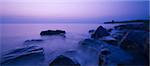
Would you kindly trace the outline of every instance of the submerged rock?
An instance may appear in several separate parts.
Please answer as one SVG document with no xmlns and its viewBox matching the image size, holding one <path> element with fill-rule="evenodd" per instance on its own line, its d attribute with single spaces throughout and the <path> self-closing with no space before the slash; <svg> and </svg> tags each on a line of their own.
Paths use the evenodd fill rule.
<svg viewBox="0 0 150 66">
<path fill-rule="evenodd" d="M 102 37 L 105 36 L 109 36 L 110 35 L 108 31 L 106 29 L 101 26 L 100 25 L 92 36 L 91 34 L 91 38 L 97 39 Z"/>
<path fill-rule="evenodd" d="M 48 65 L 51 66 L 80 66 L 80 64 L 76 62 L 75 62 L 71 59 L 65 56 L 61 55 L 59 56 L 53 61 Z"/>
<path fill-rule="evenodd" d="M 94 34 L 95 30 L 93 29 L 91 30 L 89 30 L 89 34 L 92 34 L 90 35 Z"/>
<path fill-rule="evenodd" d="M 39 34 L 42 36 L 47 35 L 59 35 L 67 33 L 66 32 L 62 30 L 48 30 L 47 31 L 43 31 Z"/>
<path fill-rule="evenodd" d="M 37 45 L 44 41 L 43 39 L 31 39 L 33 40 L 28 40 L 24 41 L 24 43 L 23 44 L 28 46 L 31 45 Z"/>
<path fill-rule="evenodd" d="M 45 40 L 40 39 L 33 39 L 31 40 L 27 40 L 24 42 L 41 42 Z"/>
</svg>

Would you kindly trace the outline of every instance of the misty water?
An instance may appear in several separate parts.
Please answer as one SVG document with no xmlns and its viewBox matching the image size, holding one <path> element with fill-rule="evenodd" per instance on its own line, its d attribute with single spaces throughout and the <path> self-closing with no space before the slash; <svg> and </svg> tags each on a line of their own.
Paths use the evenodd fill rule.
<svg viewBox="0 0 150 66">
<path fill-rule="evenodd" d="M 1 30 L 0 34 L 1 40 L 1 50 L 0 48 L 1 53 L 0 54 L 2 55 L 9 52 L 9 51 L 13 50 L 17 48 L 24 47 L 30 45 L 39 46 L 43 48 L 44 48 L 45 58 L 45 63 L 49 63 L 51 61 L 57 56 L 65 52 L 66 51 L 75 50 L 79 49 L 79 41 L 83 40 L 90 37 L 88 31 L 92 29 L 96 29 L 97 27 L 101 25 L 107 29 L 111 28 L 115 25 L 105 24 L 4 24 L 2 25 L 1 23 Z M 55 29 L 64 30 L 66 31 L 66 38 L 65 38 L 61 36 L 43 36 L 45 37 L 40 36 L 40 32 L 46 30 L 57 30 Z M 29 43 L 25 44 L 24 42 L 27 40 L 31 40 L 34 39 L 42 39 L 45 41 L 39 42 Z M 92 59 L 91 60 L 92 62 Z M 32 62 L 31 63 L 32 65 Z"/>
</svg>

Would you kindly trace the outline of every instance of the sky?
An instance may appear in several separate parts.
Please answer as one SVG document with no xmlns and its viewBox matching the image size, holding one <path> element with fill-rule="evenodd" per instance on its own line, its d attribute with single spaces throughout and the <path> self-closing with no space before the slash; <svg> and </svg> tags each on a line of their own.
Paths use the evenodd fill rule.
<svg viewBox="0 0 150 66">
<path fill-rule="evenodd" d="M 107 21 L 115 20 L 118 21 L 126 20 L 143 19 L 148 19 L 149 15 L 149 1 L 147 0 L 0 0 L 0 9 L 1 23 L 101 23 Z"/>
</svg>

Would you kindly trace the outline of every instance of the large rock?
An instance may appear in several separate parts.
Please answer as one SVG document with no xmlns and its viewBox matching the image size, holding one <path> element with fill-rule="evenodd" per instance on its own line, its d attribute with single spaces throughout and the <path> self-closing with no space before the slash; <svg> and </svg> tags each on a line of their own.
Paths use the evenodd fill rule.
<svg viewBox="0 0 150 66">
<path fill-rule="evenodd" d="M 48 65 L 51 66 L 80 66 L 80 64 L 76 62 L 75 62 L 71 59 L 65 56 L 61 55 L 59 56 L 53 61 Z"/>
<path fill-rule="evenodd" d="M 92 36 L 91 34 L 91 38 L 97 39 L 102 37 L 105 36 L 109 36 L 110 35 L 108 31 L 106 29 L 101 26 L 100 25 Z"/>
<path fill-rule="evenodd" d="M 42 36 L 47 35 L 59 35 L 67 33 L 66 32 L 62 30 L 48 30 L 47 31 L 43 31 L 39 34 Z"/>
<path fill-rule="evenodd" d="M 132 30 L 134 31 L 130 31 L 126 38 L 124 40 L 121 45 L 121 47 L 127 50 L 140 52 L 146 54 L 144 53 L 149 53 L 144 51 L 147 51 L 148 51 L 148 49 L 149 45 L 148 47 L 149 43 L 148 40 L 149 42 L 149 32 L 137 30 Z"/>
<path fill-rule="evenodd" d="M 120 47 L 129 52 L 134 56 L 134 64 L 142 65 L 146 65 L 145 66 L 149 64 L 149 58 L 148 60 L 149 54 L 149 32 L 138 30 L 133 30 L 129 32 L 129 33 L 122 43 L 121 43 Z"/>
<path fill-rule="evenodd" d="M 21 64 L 24 64 L 26 66 L 33 64 L 31 62 L 35 63 L 35 66 L 37 64 L 38 66 L 38 63 L 42 63 L 40 62 L 44 60 L 44 49 L 40 47 L 36 46 L 28 46 L 30 47 L 25 47 L 16 49 L 9 52 L 3 55 L 2 54 L 1 60 L 1 64 L 5 66 L 6 65 L 7 66 L 7 65 L 22 66 Z"/>
</svg>

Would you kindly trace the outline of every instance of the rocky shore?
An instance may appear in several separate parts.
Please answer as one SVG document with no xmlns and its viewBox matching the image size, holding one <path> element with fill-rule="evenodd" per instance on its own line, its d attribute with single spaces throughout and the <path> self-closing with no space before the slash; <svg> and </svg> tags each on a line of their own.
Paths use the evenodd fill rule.
<svg viewBox="0 0 150 66">
<path fill-rule="evenodd" d="M 23 61 L 18 59 L 22 59 L 29 62 L 28 60 L 32 60 L 29 58 L 36 58 L 41 60 L 37 62 L 42 62 L 47 66 L 113 66 L 120 66 L 133 65 L 148 66 L 149 64 L 149 23 L 144 23 L 142 24 L 126 24 L 122 25 L 114 26 L 114 28 L 108 29 L 106 29 L 102 26 L 100 26 L 96 29 L 89 30 L 90 38 L 86 38 L 83 40 L 81 40 L 78 42 L 79 46 L 77 49 L 72 50 L 68 50 L 63 53 L 60 54 L 54 59 L 48 63 L 45 64 L 45 60 L 44 58 L 46 54 L 43 47 L 36 46 L 32 46 L 28 45 L 22 48 L 17 48 L 14 50 L 2 55 L 2 59 L 1 64 L 3 66 L 7 66 L 12 64 L 16 62 L 14 61 Z M 46 30 L 48 31 L 43 31 L 39 34 L 42 36 L 46 36 L 59 35 L 65 37 L 66 31 L 62 30 Z M 31 40 L 27 40 L 23 43 L 28 43 L 28 44 L 36 42 L 43 42 L 46 40 L 40 39 L 33 39 Z M 40 65 L 34 65 L 37 66 L 43 66 L 42 64 Z"/>
</svg>

